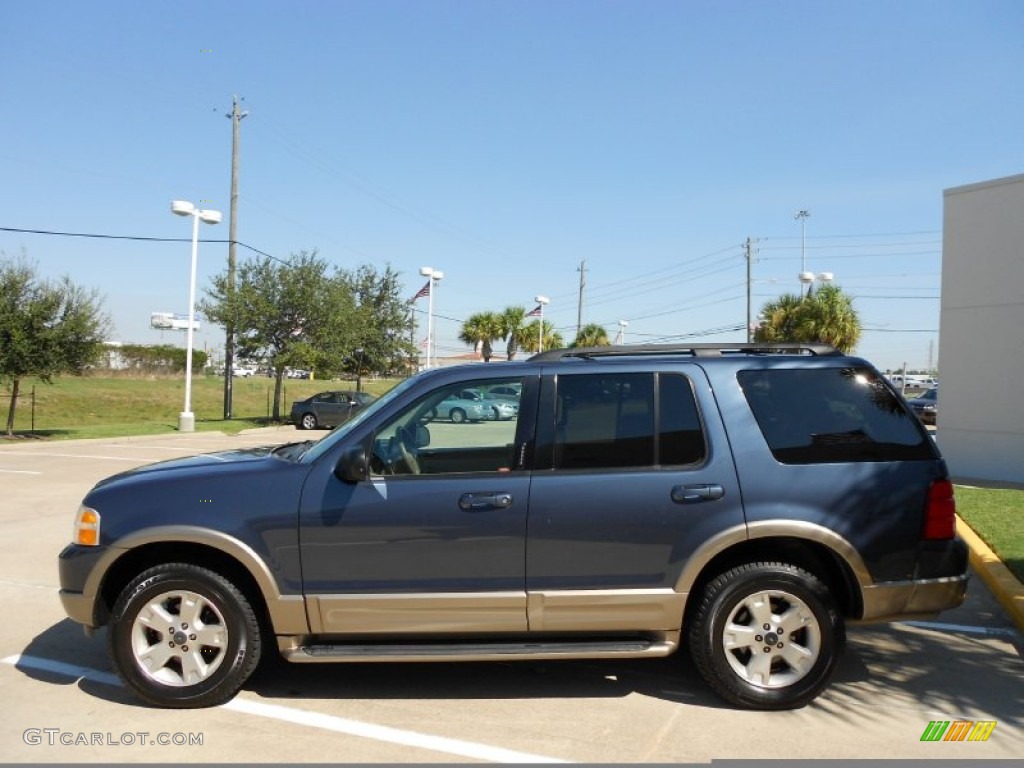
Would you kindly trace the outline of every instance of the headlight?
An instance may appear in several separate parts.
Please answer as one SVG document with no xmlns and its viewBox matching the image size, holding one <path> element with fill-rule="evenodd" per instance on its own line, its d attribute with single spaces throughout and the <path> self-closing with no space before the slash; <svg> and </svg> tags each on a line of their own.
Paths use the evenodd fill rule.
<svg viewBox="0 0 1024 768">
<path fill-rule="evenodd" d="M 100 515 L 98 511 L 83 505 L 79 509 L 76 515 L 72 539 L 74 543 L 84 546 L 98 546 L 100 539 Z"/>
</svg>

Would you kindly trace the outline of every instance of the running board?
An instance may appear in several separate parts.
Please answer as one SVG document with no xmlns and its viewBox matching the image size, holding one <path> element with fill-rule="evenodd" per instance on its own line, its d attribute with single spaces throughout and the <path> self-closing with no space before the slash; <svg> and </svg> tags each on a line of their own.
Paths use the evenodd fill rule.
<svg viewBox="0 0 1024 768">
<path fill-rule="evenodd" d="M 489 642 L 386 644 L 333 644 L 296 645 L 296 638 L 280 637 L 278 646 L 287 661 L 301 663 L 336 662 L 417 662 L 588 659 L 655 657 L 666 657 L 677 649 L 676 637 L 653 640 L 647 639 L 581 640 L 573 641 Z"/>
</svg>

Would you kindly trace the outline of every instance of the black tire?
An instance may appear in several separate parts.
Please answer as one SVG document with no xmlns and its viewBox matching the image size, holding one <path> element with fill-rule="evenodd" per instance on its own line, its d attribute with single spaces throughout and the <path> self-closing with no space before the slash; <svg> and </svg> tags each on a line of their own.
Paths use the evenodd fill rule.
<svg viewBox="0 0 1024 768">
<path fill-rule="evenodd" d="M 302 415 L 298 425 L 300 429 L 309 430 L 315 429 L 319 426 L 317 418 L 315 414 L 311 412 L 309 412 Z"/>
<path fill-rule="evenodd" d="M 169 708 L 194 708 L 214 706 L 229 700 L 247 680 L 258 664 L 262 646 L 260 623 L 248 600 L 231 582 L 215 572 L 188 563 L 171 563 L 150 568 L 131 581 L 121 592 L 114 606 L 108 633 L 108 651 L 118 675 L 142 699 L 152 705 Z M 144 658 L 152 659 L 152 665 L 143 665 Z"/>
<path fill-rule="evenodd" d="M 449 417 L 452 423 L 464 423 L 466 420 L 466 412 L 459 408 L 453 408 L 450 412 Z"/>
<path fill-rule="evenodd" d="M 707 585 L 689 627 L 688 640 L 695 665 L 709 685 L 727 701 L 745 707 L 763 710 L 777 710 L 803 707 L 827 687 L 844 644 L 843 622 L 825 585 L 811 573 L 791 565 L 778 563 L 754 563 L 740 566 L 719 575 Z"/>
</svg>

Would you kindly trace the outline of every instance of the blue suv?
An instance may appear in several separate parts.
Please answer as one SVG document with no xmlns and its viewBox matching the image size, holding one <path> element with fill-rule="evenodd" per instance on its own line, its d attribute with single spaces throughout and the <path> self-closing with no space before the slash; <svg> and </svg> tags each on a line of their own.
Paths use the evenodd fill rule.
<svg viewBox="0 0 1024 768">
<path fill-rule="evenodd" d="M 555 350 L 518 362 L 430 370 L 407 379 L 321 440 L 159 462 L 102 481 L 85 497 L 76 518 L 75 539 L 59 556 L 62 601 L 68 614 L 88 631 L 106 625 L 108 650 L 119 675 L 145 701 L 162 707 L 209 707 L 235 695 L 270 645 L 287 660 L 299 663 L 664 657 L 686 646 L 707 684 L 734 705 L 762 709 L 799 708 L 826 688 L 841 651 L 846 623 L 934 616 L 963 602 L 967 579 L 967 547 L 956 537 L 953 491 L 945 464 L 928 433 L 898 393 L 868 362 L 822 346 L 739 345 L 657 345 Z M 432 419 L 440 403 L 466 389 L 521 391 L 516 417 L 465 425 Z"/>
</svg>

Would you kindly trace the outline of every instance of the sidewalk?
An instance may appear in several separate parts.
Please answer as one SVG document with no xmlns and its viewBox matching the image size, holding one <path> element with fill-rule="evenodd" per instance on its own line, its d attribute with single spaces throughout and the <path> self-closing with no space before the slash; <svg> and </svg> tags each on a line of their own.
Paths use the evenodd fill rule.
<svg viewBox="0 0 1024 768">
<path fill-rule="evenodd" d="M 1006 611 L 1008 615 L 1020 631 L 1024 634 L 1024 586 L 965 521 L 957 516 L 957 532 L 965 541 L 969 547 L 971 564 Z"/>
</svg>

